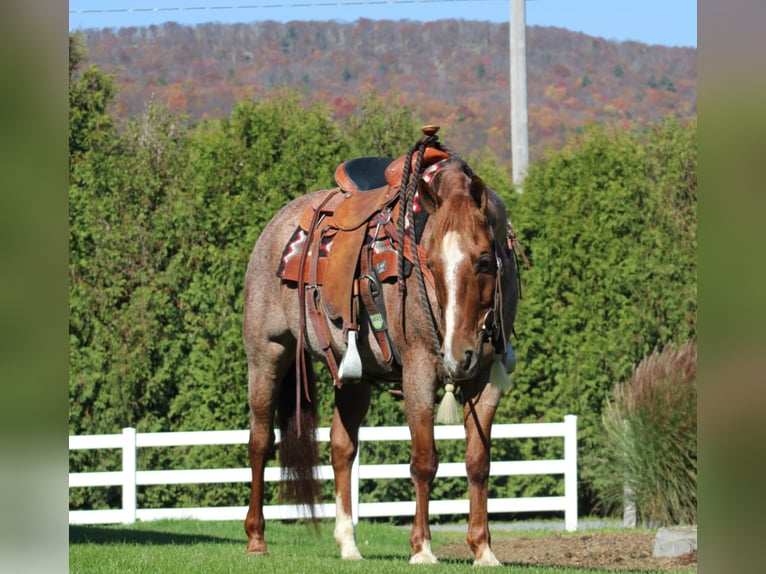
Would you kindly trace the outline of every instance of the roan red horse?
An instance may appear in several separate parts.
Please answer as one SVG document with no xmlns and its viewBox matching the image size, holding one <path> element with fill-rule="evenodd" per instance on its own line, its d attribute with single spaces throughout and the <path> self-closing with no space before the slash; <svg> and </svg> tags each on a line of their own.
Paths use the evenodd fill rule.
<svg viewBox="0 0 766 574">
<path fill-rule="evenodd" d="M 508 341 L 516 311 L 518 288 L 514 237 L 501 199 L 455 154 L 439 143 L 434 126 L 425 126 L 423 137 L 400 159 L 360 158 L 343 163 L 335 174 L 340 187 L 304 195 L 283 207 L 263 230 L 253 249 L 245 281 L 243 337 L 247 357 L 251 425 L 249 450 L 252 472 L 252 493 L 245 525 L 248 554 L 266 554 L 263 508 L 264 470 L 275 446 L 275 414 L 282 434 L 279 451 L 286 495 L 313 511 L 320 493 L 314 470 L 319 458 L 315 439 L 317 390 L 311 360 L 326 361 L 335 380 L 335 403 L 331 434 L 331 460 L 335 475 L 336 523 L 334 534 L 343 559 L 360 559 L 352 518 L 350 476 L 358 445 L 358 430 L 370 405 L 372 381 L 400 382 L 412 445 L 410 467 L 416 495 L 416 509 L 410 539 L 413 563 L 437 563 L 430 546 L 429 498 L 439 459 L 434 440 L 435 404 L 438 391 L 444 386 L 443 407 L 457 413 L 454 392 L 459 390 L 463 400 L 462 417 L 466 433 L 466 469 L 471 501 L 467 539 L 477 565 L 500 565 L 492 550 L 487 513 L 491 426 L 498 402 L 515 360 Z"/>
</svg>

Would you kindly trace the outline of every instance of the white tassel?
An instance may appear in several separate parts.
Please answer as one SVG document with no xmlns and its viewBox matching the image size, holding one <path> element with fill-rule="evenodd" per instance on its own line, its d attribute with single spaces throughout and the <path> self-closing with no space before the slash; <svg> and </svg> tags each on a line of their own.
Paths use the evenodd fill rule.
<svg viewBox="0 0 766 574">
<path fill-rule="evenodd" d="M 501 355 L 495 355 L 490 372 L 490 384 L 494 387 L 502 391 L 512 388 L 513 384 L 506 369 L 503 359 Z"/>
<path fill-rule="evenodd" d="M 439 424 L 450 425 L 459 424 L 461 421 L 456 399 L 454 393 L 455 387 L 453 383 L 447 383 L 444 388 L 445 393 L 439 405 L 435 421 Z"/>
</svg>

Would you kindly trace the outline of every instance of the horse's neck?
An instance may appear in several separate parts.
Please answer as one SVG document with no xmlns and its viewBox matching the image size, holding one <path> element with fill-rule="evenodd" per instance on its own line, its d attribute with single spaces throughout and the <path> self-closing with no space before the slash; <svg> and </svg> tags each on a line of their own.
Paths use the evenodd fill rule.
<svg viewBox="0 0 766 574">
<path fill-rule="evenodd" d="M 413 265 L 413 270 L 407 281 L 407 291 L 414 304 L 422 308 L 423 304 L 421 292 L 424 290 L 430 307 L 431 313 L 435 320 L 437 329 L 440 328 L 442 319 L 441 314 L 441 309 L 437 299 L 434 281 L 427 264 L 427 259 L 428 253 L 425 246 L 430 245 L 433 232 L 433 218 L 429 217 L 426 221 L 418 245 L 421 249 L 420 266 L 420 270 L 423 274 L 423 281 L 421 285 L 417 275 L 418 271 Z"/>
</svg>

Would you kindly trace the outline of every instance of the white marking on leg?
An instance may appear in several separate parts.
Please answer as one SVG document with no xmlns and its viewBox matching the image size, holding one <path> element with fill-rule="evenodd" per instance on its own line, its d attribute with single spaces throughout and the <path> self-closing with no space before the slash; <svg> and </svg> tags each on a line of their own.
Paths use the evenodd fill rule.
<svg viewBox="0 0 766 574">
<path fill-rule="evenodd" d="M 335 539 L 341 551 L 341 557 L 345 560 L 361 560 L 362 557 L 357 547 L 355 539 L 355 529 L 352 518 L 342 510 L 342 506 L 340 493 L 336 497 L 336 524 L 334 534 Z"/>
<path fill-rule="evenodd" d="M 457 300 L 458 274 L 458 267 L 465 256 L 463 252 L 459 235 L 454 231 L 448 231 L 442 239 L 442 255 L 445 271 L 445 284 L 447 295 L 444 317 L 445 321 L 444 354 L 445 365 L 448 371 L 455 371 L 459 366 L 459 362 L 455 360 L 452 350 L 452 339 L 454 334 L 458 304 Z"/>
<path fill-rule="evenodd" d="M 430 540 L 426 539 L 423 542 L 421 551 L 413 555 L 410 560 L 410 564 L 437 564 L 438 562 L 436 556 L 432 553 L 430 544 Z"/>
<path fill-rule="evenodd" d="M 502 566 L 501 562 L 497 559 L 491 548 L 487 545 L 484 549 L 479 557 L 474 560 L 474 566 Z"/>
</svg>

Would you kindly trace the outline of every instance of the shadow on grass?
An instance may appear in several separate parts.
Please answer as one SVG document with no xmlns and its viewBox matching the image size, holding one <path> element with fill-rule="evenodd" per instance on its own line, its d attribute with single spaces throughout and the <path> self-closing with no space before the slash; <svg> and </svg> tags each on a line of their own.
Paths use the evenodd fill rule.
<svg viewBox="0 0 766 574">
<path fill-rule="evenodd" d="M 409 564 L 410 555 L 384 554 L 363 554 L 364 558 L 363 561 L 370 562 L 381 562 Z M 444 565 L 465 566 L 473 566 L 473 559 L 466 559 L 446 557 L 447 558 L 439 557 L 437 553 L 438 560 L 438 564 Z"/>
<path fill-rule="evenodd" d="M 139 530 L 91 526 L 69 525 L 69 544 L 122 544 L 175 545 L 192 545 L 202 543 L 231 543 L 244 544 L 243 539 L 237 539 L 199 534 L 188 534 L 146 530 Z"/>
</svg>

